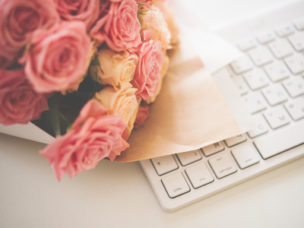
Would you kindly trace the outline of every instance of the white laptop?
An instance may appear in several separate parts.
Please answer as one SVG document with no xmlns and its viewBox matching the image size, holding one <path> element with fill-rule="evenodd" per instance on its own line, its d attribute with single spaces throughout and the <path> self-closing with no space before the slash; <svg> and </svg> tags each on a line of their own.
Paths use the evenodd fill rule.
<svg viewBox="0 0 304 228">
<path fill-rule="evenodd" d="M 284 5 L 276 6 L 272 9 L 262 12 L 251 18 L 244 20 L 240 23 L 228 26 L 217 31 L 220 35 L 235 45 L 243 52 L 243 56 L 226 67 L 227 72 L 235 83 L 241 97 L 247 104 L 256 122 L 256 127 L 245 134 L 197 150 L 176 155 L 157 158 L 140 162 L 143 169 L 163 209 L 172 211 L 198 201 L 259 175 L 299 158 L 304 155 L 304 1 L 291 1 Z"/>
</svg>

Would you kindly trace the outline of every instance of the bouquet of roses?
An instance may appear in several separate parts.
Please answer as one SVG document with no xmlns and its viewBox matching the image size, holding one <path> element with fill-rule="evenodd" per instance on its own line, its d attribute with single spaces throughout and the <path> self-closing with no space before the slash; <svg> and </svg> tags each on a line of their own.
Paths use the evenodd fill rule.
<svg viewBox="0 0 304 228">
<path fill-rule="evenodd" d="M 176 27 L 166 1 L 156 0 L 51 0 L 0 0 L 0 123 L 4 125 L 19 124 L 26 124 L 30 121 L 57 138 L 41 152 L 49 161 L 59 181 L 66 172 L 71 178 L 82 171 L 94 168 L 100 160 L 106 158 L 113 160 L 129 146 L 127 141 L 134 127 L 138 128 L 147 117 L 150 105 L 158 95 L 169 64 L 168 52 L 174 48 L 178 41 Z"/>
</svg>

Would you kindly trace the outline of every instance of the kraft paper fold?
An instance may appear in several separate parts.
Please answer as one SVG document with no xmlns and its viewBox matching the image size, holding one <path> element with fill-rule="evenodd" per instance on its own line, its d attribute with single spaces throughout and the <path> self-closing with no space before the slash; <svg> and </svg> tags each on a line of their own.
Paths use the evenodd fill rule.
<svg viewBox="0 0 304 228">
<path fill-rule="evenodd" d="M 204 65 L 200 57 L 193 49 L 189 48 L 189 40 L 183 37 L 180 49 L 172 61 L 167 75 L 163 83 L 163 87 L 160 94 L 151 108 L 149 117 L 141 128 L 135 130 L 132 134 L 129 140 L 130 148 L 121 155 L 116 161 L 127 162 L 143 160 L 197 149 L 202 147 L 239 134 L 247 130 L 245 126 L 249 126 L 250 121 L 238 121 L 230 108 L 212 76 Z M 231 91 L 235 89 L 232 84 Z M 226 91 L 229 91 L 229 87 Z"/>
</svg>

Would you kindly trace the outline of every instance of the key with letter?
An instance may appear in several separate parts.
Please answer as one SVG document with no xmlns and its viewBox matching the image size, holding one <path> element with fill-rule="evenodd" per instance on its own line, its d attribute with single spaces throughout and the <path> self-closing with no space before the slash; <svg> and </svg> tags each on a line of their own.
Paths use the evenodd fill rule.
<svg viewBox="0 0 304 228">
<path fill-rule="evenodd" d="M 265 112 L 264 115 L 267 121 L 271 127 L 272 129 L 276 129 L 286 125 L 289 124 L 289 119 L 288 115 L 285 110 L 281 107 L 276 107 L 272 109 Z"/>
<path fill-rule="evenodd" d="M 260 158 L 259 159 L 259 155 L 256 149 L 252 143 L 244 143 L 232 149 L 232 152 L 233 156 L 237 162 L 240 167 L 241 168 L 243 169 L 255 164 L 259 162 Z"/>
<path fill-rule="evenodd" d="M 219 179 L 231 174 L 235 173 L 237 170 L 235 164 L 235 163 L 232 159 L 231 155 L 222 153 L 215 155 L 209 159 L 209 163 L 213 170 L 217 178 L 219 178 Z"/>
<path fill-rule="evenodd" d="M 209 156 L 213 154 L 221 151 L 225 149 L 224 148 L 223 142 L 217 142 L 219 143 L 215 143 L 205 147 L 202 149 L 205 156 Z"/>
<path fill-rule="evenodd" d="M 178 154 L 177 155 L 179 160 L 183 166 L 185 166 L 201 159 L 202 158 L 200 150 L 196 150 L 192 151 L 186 152 Z"/>
<path fill-rule="evenodd" d="M 199 163 L 186 169 L 185 171 L 190 181 L 194 188 L 198 188 L 214 181 L 214 179 L 210 173 L 207 167 L 204 163 Z"/>
<path fill-rule="evenodd" d="M 246 136 L 242 134 L 243 135 L 240 135 L 233 137 L 230 138 L 225 140 L 226 145 L 229 147 L 231 147 L 246 141 L 247 140 Z"/>
<path fill-rule="evenodd" d="M 269 104 L 273 106 L 281 103 L 287 101 L 288 97 L 288 96 L 282 86 L 278 84 L 274 84 L 274 85 L 268 87 L 262 90 L 262 92 Z"/>
<path fill-rule="evenodd" d="M 165 188 L 169 197 L 172 198 L 174 198 L 178 196 L 186 193 L 190 191 L 190 188 L 184 178 L 181 173 L 177 172 L 176 172 L 163 177 L 161 181 L 162 181 L 163 185 Z"/>
<path fill-rule="evenodd" d="M 243 76 L 245 80 L 249 86 L 252 90 L 256 90 L 266 86 L 269 84 L 269 81 L 265 72 L 260 69 L 256 69 L 254 70 L 253 70 L 243 74 Z"/>
<path fill-rule="evenodd" d="M 267 74 L 273 82 L 277 82 L 281 80 L 285 79 L 289 77 L 289 72 L 286 66 L 281 62 L 276 62 L 269 64 L 266 67 L 265 65 L 265 70 Z"/>
<path fill-rule="evenodd" d="M 255 124 L 254 128 L 249 131 L 248 134 L 251 137 L 249 138 L 254 138 L 263 134 L 267 133 L 269 128 L 268 127 L 267 123 L 263 116 L 260 114 L 261 115 L 256 115 L 253 117 L 255 122 Z"/>
<path fill-rule="evenodd" d="M 260 46 L 256 48 L 250 51 L 249 50 L 249 54 L 253 61 L 257 66 L 262 66 L 268 63 L 272 62 L 273 57 L 272 56 L 269 50 L 265 47 Z"/>
<path fill-rule="evenodd" d="M 285 108 L 286 108 L 288 112 L 295 121 L 296 119 L 296 121 L 301 119 L 304 118 L 304 97 L 300 97 L 296 99 L 285 104 Z"/>
<path fill-rule="evenodd" d="M 153 165 L 158 175 L 162 175 L 166 173 L 170 172 L 177 169 L 178 167 L 178 166 L 174 159 L 171 155 L 167 156 L 161 157 L 151 159 Z"/>
</svg>

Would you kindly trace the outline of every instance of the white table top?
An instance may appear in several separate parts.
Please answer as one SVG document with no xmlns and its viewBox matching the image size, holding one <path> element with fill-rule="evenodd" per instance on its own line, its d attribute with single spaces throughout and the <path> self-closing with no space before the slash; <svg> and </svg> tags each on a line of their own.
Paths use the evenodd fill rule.
<svg viewBox="0 0 304 228">
<path fill-rule="evenodd" d="M 233 227 L 304 227 L 303 213 L 304 209 L 304 158 L 264 175 L 171 214 L 162 211 L 138 163 L 124 164 L 117 164 L 106 161 L 102 161 L 96 169 L 82 174 L 71 180 L 65 177 L 61 183 L 57 182 L 46 160 L 37 153 L 44 145 L 0 134 L 0 227 L 45 228 L 62 228 L 71 227 L 75 228 L 94 227 Z M 233 20 L 278 2 L 280 0 L 226 0 L 196 1 L 192 0 L 200 10 L 207 25 L 215 26 L 224 21 Z"/>
</svg>

